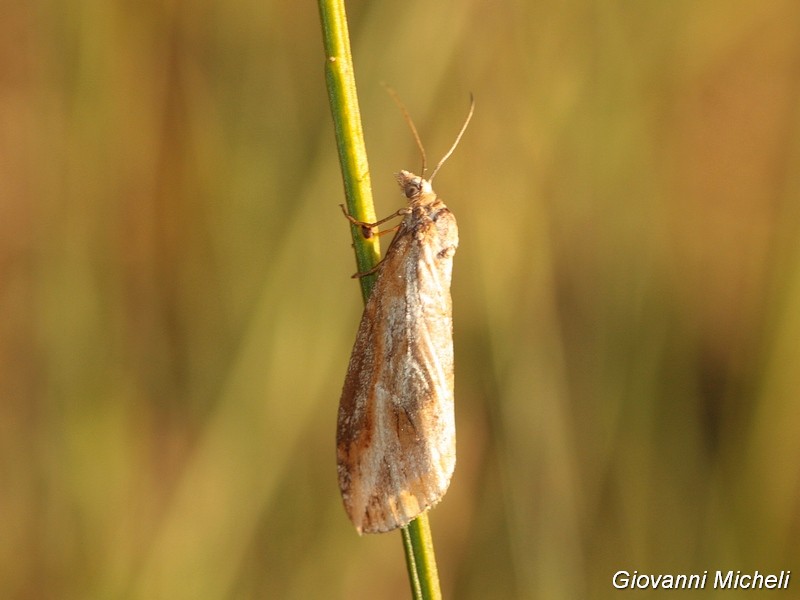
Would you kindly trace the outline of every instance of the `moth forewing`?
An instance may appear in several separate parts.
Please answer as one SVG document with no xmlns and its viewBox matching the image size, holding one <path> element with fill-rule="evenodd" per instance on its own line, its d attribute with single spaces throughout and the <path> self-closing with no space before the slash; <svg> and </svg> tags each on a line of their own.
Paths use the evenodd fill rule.
<svg viewBox="0 0 800 600">
<path fill-rule="evenodd" d="M 385 532 L 403 526 L 439 501 L 447 490 L 455 465 L 454 381 L 450 284 L 453 257 L 459 241 L 455 217 L 436 195 L 428 181 L 403 170 L 396 177 L 409 202 L 404 217 L 377 271 L 377 278 L 360 323 L 339 406 L 337 434 L 338 479 L 346 511 L 359 533 Z"/>
</svg>

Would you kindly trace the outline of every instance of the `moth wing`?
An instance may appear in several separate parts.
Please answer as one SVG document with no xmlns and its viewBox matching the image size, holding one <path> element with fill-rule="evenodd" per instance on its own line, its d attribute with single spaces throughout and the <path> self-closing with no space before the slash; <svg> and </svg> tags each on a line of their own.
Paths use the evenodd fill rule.
<svg viewBox="0 0 800 600">
<path fill-rule="evenodd" d="M 402 526 L 439 501 L 446 491 L 455 466 L 455 424 L 454 420 L 452 324 L 450 286 L 453 253 L 458 242 L 454 217 L 447 210 L 429 236 L 418 238 L 413 231 L 400 230 L 388 250 L 360 324 L 340 403 L 337 434 L 337 454 L 339 483 L 346 510 L 359 532 L 383 532 Z"/>
</svg>

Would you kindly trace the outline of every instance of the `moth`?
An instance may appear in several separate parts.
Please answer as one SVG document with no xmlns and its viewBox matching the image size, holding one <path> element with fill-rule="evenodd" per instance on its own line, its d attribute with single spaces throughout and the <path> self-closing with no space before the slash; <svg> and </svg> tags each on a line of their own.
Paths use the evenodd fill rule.
<svg viewBox="0 0 800 600">
<path fill-rule="evenodd" d="M 447 491 L 456 463 L 452 321 L 450 288 L 453 260 L 458 244 L 458 229 L 454 215 L 432 189 L 431 181 L 440 167 L 455 149 L 471 118 L 475 102 L 453 146 L 437 166 L 429 180 L 404 170 L 395 176 L 409 204 L 394 215 L 403 217 L 382 261 L 371 271 L 378 275 L 361 320 L 346 375 L 338 411 L 337 440 L 337 468 L 339 485 L 345 509 L 359 534 L 386 532 L 405 525 L 438 502 Z M 360 222 L 344 214 L 368 236 L 376 224 Z M 414 126 L 410 124 L 424 157 L 424 153 Z"/>
</svg>

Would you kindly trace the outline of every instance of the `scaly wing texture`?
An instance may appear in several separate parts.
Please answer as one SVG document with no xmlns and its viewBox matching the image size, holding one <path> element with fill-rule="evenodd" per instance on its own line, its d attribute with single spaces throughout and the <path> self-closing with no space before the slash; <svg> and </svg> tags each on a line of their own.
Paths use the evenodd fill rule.
<svg viewBox="0 0 800 600">
<path fill-rule="evenodd" d="M 457 245 L 457 230 L 454 216 L 439 201 L 439 210 L 430 218 L 425 210 L 418 208 L 406 218 L 388 250 L 360 324 L 340 402 L 337 436 L 337 454 L 339 481 L 346 510 L 359 532 L 384 532 L 404 525 L 438 501 L 446 491 L 455 465 L 455 434 L 453 388 L 453 360 L 450 285 L 453 254 Z"/>
</svg>

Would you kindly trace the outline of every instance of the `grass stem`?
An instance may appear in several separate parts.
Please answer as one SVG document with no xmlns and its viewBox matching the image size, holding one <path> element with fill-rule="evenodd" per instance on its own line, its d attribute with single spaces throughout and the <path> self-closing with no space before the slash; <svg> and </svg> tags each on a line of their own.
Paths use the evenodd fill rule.
<svg viewBox="0 0 800 600">
<path fill-rule="evenodd" d="M 318 0 L 326 59 L 325 70 L 327 87 L 335 129 L 336 141 L 344 183 L 348 213 L 358 221 L 373 223 L 376 219 L 372 197 L 368 163 L 361 122 L 348 31 L 344 0 Z M 427 515 L 424 513 L 401 530 L 412 595 L 415 600 L 439 600 L 441 595 L 431 533 Z M 381 260 L 378 236 L 364 237 L 359 226 L 350 224 L 358 272 L 367 272 Z M 360 278 L 364 303 L 369 298 L 375 275 Z"/>
</svg>

